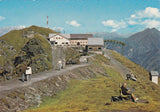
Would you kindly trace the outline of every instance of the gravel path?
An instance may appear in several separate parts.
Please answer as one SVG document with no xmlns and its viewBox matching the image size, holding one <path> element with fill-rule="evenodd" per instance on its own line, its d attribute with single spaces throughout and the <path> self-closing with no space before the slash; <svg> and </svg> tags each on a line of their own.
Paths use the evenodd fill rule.
<svg viewBox="0 0 160 112">
<path fill-rule="evenodd" d="M 112 67 L 122 75 L 122 77 L 126 79 L 126 74 L 128 74 L 130 70 L 128 69 L 130 68 L 128 68 L 120 63 L 120 62 L 113 58 L 112 53 L 111 54 L 110 50 L 106 49 L 104 51 L 104 56 L 110 60 L 110 64 L 115 67 Z"/>
<path fill-rule="evenodd" d="M 53 77 L 57 75 L 59 75 L 68 71 L 78 68 L 82 67 L 89 66 L 89 64 L 79 64 L 81 65 L 68 66 L 64 69 L 61 69 L 61 71 L 56 70 L 52 70 L 45 72 L 38 73 L 36 74 L 32 74 L 31 79 L 31 81 L 27 81 L 23 82 L 20 80 L 22 78 L 12 80 L 10 81 L 5 82 L 0 84 L 0 96 L 1 94 L 1 93 L 9 90 L 15 89 L 21 87 L 28 86 L 35 82 L 37 82 L 48 78 Z"/>
<path fill-rule="evenodd" d="M 52 46 L 52 56 L 53 60 L 52 65 L 53 65 L 53 69 L 56 69 L 57 68 L 57 64 L 59 60 L 65 59 L 65 55 L 64 50 L 66 48 L 60 47 L 58 47 Z"/>
</svg>

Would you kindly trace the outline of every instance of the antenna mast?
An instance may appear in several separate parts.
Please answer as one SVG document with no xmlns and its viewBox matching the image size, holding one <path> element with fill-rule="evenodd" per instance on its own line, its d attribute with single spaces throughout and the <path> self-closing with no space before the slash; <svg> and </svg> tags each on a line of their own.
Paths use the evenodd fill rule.
<svg viewBox="0 0 160 112">
<path fill-rule="evenodd" d="M 48 15 L 47 18 L 47 28 L 49 28 L 48 25 Z"/>
</svg>

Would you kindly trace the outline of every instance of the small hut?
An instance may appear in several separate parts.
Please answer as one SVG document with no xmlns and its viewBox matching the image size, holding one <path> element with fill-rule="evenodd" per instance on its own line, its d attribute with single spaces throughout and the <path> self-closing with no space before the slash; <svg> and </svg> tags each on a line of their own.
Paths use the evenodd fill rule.
<svg viewBox="0 0 160 112">
<path fill-rule="evenodd" d="M 150 80 L 156 84 L 158 84 L 158 79 L 159 75 L 158 71 L 151 71 L 150 74 Z"/>
<path fill-rule="evenodd" d="M 103 38 L 88 38 L 88 43 L 86 47 L 86 50 L 89 52 L 101 52 L 101 54 L 104 46 L 104 43 Z"/>
</svg>

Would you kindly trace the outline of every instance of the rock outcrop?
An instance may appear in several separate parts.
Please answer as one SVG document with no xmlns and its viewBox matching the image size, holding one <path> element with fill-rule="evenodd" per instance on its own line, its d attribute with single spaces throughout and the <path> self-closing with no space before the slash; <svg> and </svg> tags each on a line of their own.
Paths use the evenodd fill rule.
<svg viewBox="0 0 160 112">
<path fill-rule="evenodd" d="M 25 63 L 30 65 L 33 69 L 32 69 L 34 74 L 35 73 L 51 69 L 52 67 L 52 50 L 50 45 L 48 41 L 47 40 L 49 33 L 56 33 L 56 32 L 50 29 L 36 26 L 33 26 L 19 30 L 13 30 L 6 34 L 0 37 L 0 82 L 11 79 L 20 75 L 19 72 L 22 63 Z M 12 68 L 12 73 L 11 71 Z"/>
</svg>

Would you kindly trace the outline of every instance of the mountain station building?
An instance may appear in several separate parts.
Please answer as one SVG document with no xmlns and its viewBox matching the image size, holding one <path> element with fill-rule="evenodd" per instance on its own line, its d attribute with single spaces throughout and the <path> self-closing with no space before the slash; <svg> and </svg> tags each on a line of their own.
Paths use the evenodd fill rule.
<svg viewBox="0 0 160 112">
<path fill-rule="evenodd" d="M 91 34 L 56 34 L 52 33 L 54 34 L 49 34 L 49 40 L 53 45 L 58 46 L 64 46 L 79 47 L 85 47 L 88 43 L 88 38 L 93 38 L 93 35 Z"/>
<path fill-rule="evenodd" d="M 59 34 L 49 34 L 49 40 L 51 43 L 52 44 L 55 46 L 69 46 L 70 44 L 70 40 L 68 38 L 67 36 L 66 38 L 67 34 L 66 36 Z"/>
</svg>

